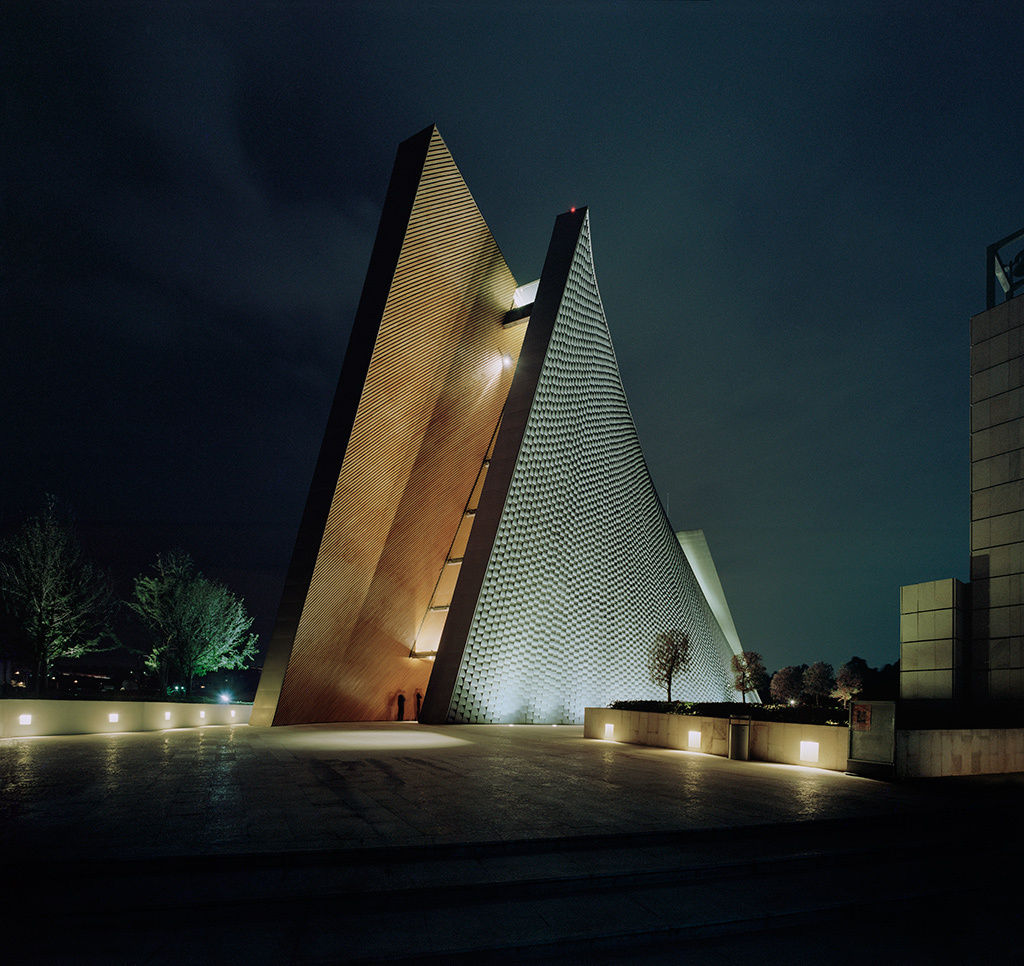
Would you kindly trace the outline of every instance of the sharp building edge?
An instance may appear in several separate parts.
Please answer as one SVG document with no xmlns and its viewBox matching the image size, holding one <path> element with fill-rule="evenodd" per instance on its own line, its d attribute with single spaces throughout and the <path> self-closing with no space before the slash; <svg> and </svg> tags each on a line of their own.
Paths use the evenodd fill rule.
<svg viewBox="0 0 1024 966">
<path fill-rule="evenodd" d="M 558 216 L 533 305 L 509 319 L 516 284 L 437 130 L 431 127 L 400 146 L 369 269 L 253 712 L 253 725 L 419 717 L 424 722 L 580 723 L 584 707 L 618 699 L 662 697 L 646 672 L 646 655 L 658 632 L 684 629 L 691 638 L 690 667 L 673 690 L 682 699 L 716 701 L 736 698 L 728 668 L 733 649 L 674 533 L 653 486 L 626 399 L 595 276 L 586 208 Z"/>
<path fill-rule="evenodd" d="M 352 333 L 253 710 L 253 724 L 287 724 L 343 720 L 378 720 L 396 716 L 398 695 L 407 695 L 409 716 L 430 675 L 431 661 L 412 655 L 417 634 L 507 396 L 512 370 L 524 329 L 501 324 L 517 286 L 436 128 L 431 127 L 400 145 Z"/>
<path fill-rule="evenodd" d="M 674 690 L 683 700 L 730 701 L 734 696 L 727 669 L 732 651 L 676 538 L 653 486 L 625 395 L 594 272 L 588 211 L 582 208 L 558 217 L 545 265 L 477 523 L 439 653 L 423 716 L 430 722 L 580 723 L 586 705 L 603 706 L 616 699 L 664 697 L 647 675 L 647 654 L 658 632 L 683 629 L 691 638 L 690 668 Z"/>
<path fill-rule="evenodd" d="M 710 548 L 703 530 L 677 531 L 676 537 L 699 584 L 702 592 L 712 611 L 734 654 L 741 655 L 743 650 L 715 563 L 711 555 Z"/>
</svg>

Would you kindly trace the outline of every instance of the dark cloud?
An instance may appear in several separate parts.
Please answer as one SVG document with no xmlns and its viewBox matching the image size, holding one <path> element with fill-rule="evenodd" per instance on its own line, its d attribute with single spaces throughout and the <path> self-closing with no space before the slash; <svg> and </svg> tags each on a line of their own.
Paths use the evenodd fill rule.
<svg viewBox="0 0 1024 966">
<path fill-rule="evenodd" d="M 236 582 L 268 629 L 340 365 L 397 142 L 437 120 L 513 270 L 525 282 L 539 273 L 554 215 L 571 204 L 590 204 L 598 272 L 624 379 L 652 472 L 678 527 L 705 527 L 743 638 L 773 665 L 862 655 L 876 665 L 897 657 L 896 591 L 901 583 L 966 573 L 966 324 L 983 303 L 982 249 L 1020 225 L 1024 205 L 1019 153 L 1024 117 L 1011 100 L 1021 75 L 1011 48 L 1024 20 L 1012 5 L 934 4 L 927 18 L 914 5 L 867 4 L 839 12 L 812 5 L 712 4 L 39 4 L 10 4 L 3 10 L 4 162 L 3 492 L 5 526 L 51 490 L 71 503 L 98 553 L 127 572 L 173 544 L 187 547 L 207 570 Z"/>
</svg>

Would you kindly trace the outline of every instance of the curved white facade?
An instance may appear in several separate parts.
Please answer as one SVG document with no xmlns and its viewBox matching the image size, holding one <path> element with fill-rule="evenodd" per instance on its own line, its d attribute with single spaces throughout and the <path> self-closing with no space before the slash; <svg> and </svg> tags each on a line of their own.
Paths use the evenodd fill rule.
<svg viewBox="0 0 1024 966">
<path fill-rule="evenodd" d="M 586 706 L 603 706 L 616 699 L 665 697 L 646 675 L 647 653 L 659 632 L 682 628 L 691 638 L 690 668 L 673 689 L 682 700 L 724 701 L 736 698 L 728 668 L 732 650 L 671 527 L 650 478 L 623 387 L 595 276 L 587 211 L 579 210 L 560 217 L 545 268 L 554 278 L 542 276 L 510 398 L 534 388 L 523 427 L 502 424 L 495 450 L 495 465 L 504 457 L 514 463 L 506 491 L 493 468 L 480 503 L 501 502 L 493 535 L 481 519 L 469 540 L 490 546 L 479 587 L 472 580 L 469 552 L 452 603 L 452 610 L 472 604 L 472 618 L 464 638 L 457 623 L 440 639 L 439 664 L 461 645 L 461 657 L 443 720 L 454 722 L 580 723 Z M 538 373 L 530 373 L 531 356 L 542 356 Z M 442 719 L 434 705 L 430 717 Z"/>
</svg>

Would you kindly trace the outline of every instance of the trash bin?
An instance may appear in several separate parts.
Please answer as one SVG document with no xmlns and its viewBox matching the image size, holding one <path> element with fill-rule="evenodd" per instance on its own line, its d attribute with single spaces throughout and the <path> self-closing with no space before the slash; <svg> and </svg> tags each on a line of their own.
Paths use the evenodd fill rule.
<svg viewBox="0 0 1024 966">
<path fill-rule="evenodd" d="M 728 759 L 747 761 L 749 756 L 750 717 L 730 717 L 729 722 L 728 747 Z"/>
</svg>

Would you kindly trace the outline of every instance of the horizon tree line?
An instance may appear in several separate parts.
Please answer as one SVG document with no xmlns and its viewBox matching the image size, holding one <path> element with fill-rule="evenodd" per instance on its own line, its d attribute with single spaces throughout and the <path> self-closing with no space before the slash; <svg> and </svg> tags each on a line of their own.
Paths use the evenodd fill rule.
<svg viewBox="0 0 1024 966">
<path fill-rule="evenodd" d="M 898 689 L 898 661 L 880 670 L 869 666 L 864 659 L 854 656 L 836 672 L 830 663 L 819 661 L 806 665 L 784 667 L 769 675 L 760 652 L 746 650 L 732 656 L 730 665 L 735 690 L 740 694 L 742 703 L 746 703 L 748 695 L 757 695 L 762 701 L 791 705 L 808 703 L 817 708 L 828 705 L 830 701 L 841 701 L 845 708 L 857 694 L 865 693 L 879 698 L 896 697 Z M 672 703 L 672 687 L 675 676 L 688 670 L 690 640 L 685 631 L 658 632 L 648 651 L 647 666 L 649 681 L 665 689 L 667 701 Z"/>
<path fill-rule="evenodd" d="M 841 701 L 844 707 L 859 694 L 880 698 L 897 698 L 899 661 L 886 665 L 881 669 L 871 668 L 863 658 L 854 656 L 835 671 L 830 663 L 818 661 L 808 665 L 782 667 L 772 675 L 769 688 L 770 698 L 777 703 L 786 704 L 810 703 L 819 708 L 829 699 Z"/>
</svg>

